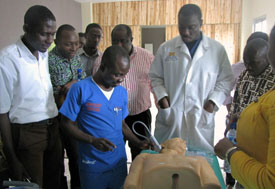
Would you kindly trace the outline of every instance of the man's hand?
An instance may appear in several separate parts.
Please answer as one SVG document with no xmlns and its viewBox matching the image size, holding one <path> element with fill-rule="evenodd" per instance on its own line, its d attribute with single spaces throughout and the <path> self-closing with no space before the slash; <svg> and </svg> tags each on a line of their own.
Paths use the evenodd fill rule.
<svg viewBox="0 0 275 189">
<path fill-rule="evenodd" d="M 31 179 L 21 162 L 16 159 L 17 160 L 13 160 L 9 162 L 10 172 L 11 179 L 14 180 L 22 181 L 23 179 L 28 178 L 30 181 Z"/>
<path fill-rule="evenodd" d="M 64 85 L 62 91 L 63 89 L 63 94 L 66 95 L 67 95 L 68 92 L 70 88 L 73 84 L 77 82 L 77 80 L 73 80 Z"/>
<path fill-rule="evenodd" d="M 209 100 L 204 104 L 204 110 L 210 113 L 213 113 L 215 104 L 213 101 Z"/>
<path fill-rule="evenodd" d="M 159 105 L 161 109 L 165 109 L 170 107 L 170 104 L 167 96 L 164 97 L 158 101 L 158 105 Z"/>
<path fill-rule="evenodd" d="M 219 158 L 224 159 L 225 157 L 226 151 L 230 148 L 234 146 L 234 145 L 228 138 L 224 138 L 222 139 L 215 145 L 214 150 L 216 154 Z"/>
<path fill-rule="evenodd" d="M 224 134 L 225 138 L 227 133 L 230 129 L 230 127 L 233 122 L 237 122 L 237 121 L 239 117 L 237 114 L 233 114 L 235 115 L 231 115 L 228 119 L 228 122 L 226 126 L 226 127 Z"/>
<path fill-rule="evenodd" d="M 141 140 L 134 135 L 126 123 L 124 119 L 122 122 L 122 128 L 123 134 L 126 139 L 127 140 L 132 141 L 130 142 L 134 144 L 133 145 L 141 149 L 149 149 L 149 147 L 153 145 L 147 140 Z"/>
<path fill-rule="evenodd" d="M 113 151 L 114 147 L 115 149 L 116 147 L 113 143 L 108 140 L 104 138 L 93 138 L 92 142 L 91 143 L 95 148 L 99 150 L 104 152 L 109 151 Z"/>
<path fill-rule="evenodd" d="M 4 113 L 6 114 L 0 114 L 0 129 L 2 138 L 3 146 L 3 150 L 7 160 L 9 166 L 11 177 L 12 179 L 17 180 L 21 180 L 24 178 L 29 178 L 29 176 L 27 173 L 27 172 L 22 164 L 17 157 L 16 154 L 14 147 L 13 141 L 12 139 L 11 126 L 8 113 Z"/>
<path fill-rule="evenodd" d="M 140 140 L 138 144 L 137 142 L 137 147 L 143 150 L 150 149 L 148 148 L 153 148 L 153 144 L 152 144 L 147 140 Z"/>
</svg>

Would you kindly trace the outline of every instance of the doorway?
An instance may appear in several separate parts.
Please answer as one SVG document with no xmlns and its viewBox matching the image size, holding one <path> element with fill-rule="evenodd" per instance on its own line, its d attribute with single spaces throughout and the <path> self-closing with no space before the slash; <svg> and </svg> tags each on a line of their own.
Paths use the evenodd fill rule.
<svg viewBox="0 0 275 189">
<path fill-rule="evenodd" d="M 155 55 L 160 45 L 164 42 L 165 42 L 165 34 L 166 36 L 165 30 L 165 26 L 142 26 L 141 29 L 141 35 L 142 43 L 142 47 L 150 51 Z"/>
</svg>

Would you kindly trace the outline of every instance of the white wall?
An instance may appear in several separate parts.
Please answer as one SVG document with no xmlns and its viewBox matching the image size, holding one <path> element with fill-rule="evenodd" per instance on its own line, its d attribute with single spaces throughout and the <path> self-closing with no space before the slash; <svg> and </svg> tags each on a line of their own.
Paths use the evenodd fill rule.
<svg viewBox="0 0 275 189">
<path fill-rule="evenodd" d="M 82 20 L 82 31 L 85 32 L 86 26 L 91 23 L 93 22 L 92 4 L 93 3 L 88 2 L 86 3 L 81 3 Z"/>
<path fill-rule="evenodd" d="M 247 39 L 252 32 L 252 28 L 254 19 L 265 15 L 266 16 L 267 24 L 267 33 L 269 34 L 270 31 L 275 23 L 275 8 L 274 10 L 275 5 L 275 1 L 273 0 L 243 0 L 242 11 L 242 16 L 241 37 L 241 46 L 240 51 L 241 49 L 241 56 Z"/>
<path fill-rule="evenodd" d="M 23 25 L 24 15 L 28 8 L 33 5 L 39 5 L 37 4 L 43 5 L 47 7 L 52 11 L 56 18 L 57 22 L 57 27 L 63 24 L 70 24 L 75 27 L 77 31 L 82 31 L 81 4 L 72 0 L 0 0 L 0 42 L 0 49 L 10 44 L 15 42 L 23 33 L 23 28 L 22 30 Z"/>
</svg>

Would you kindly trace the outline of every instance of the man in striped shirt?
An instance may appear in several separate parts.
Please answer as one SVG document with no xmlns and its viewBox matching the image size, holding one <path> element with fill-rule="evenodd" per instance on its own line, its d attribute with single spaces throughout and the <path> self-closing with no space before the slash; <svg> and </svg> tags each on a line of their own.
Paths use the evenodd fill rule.
<svg viewBox="0 0 275 189">
<path fill-rule="evenodd" d="M 150 96 L 151 86 L 149 76 L 149 72 L 151 64 L 154 58 L 153 54 L 148 51 L 144 49 L 139 47 L 133 46 L 132 41 L 133 41 L 132 32 L 129 26 L 121 24 L 115 26 L 111 33 L 112 45 L 118 45 L 126 49 L 129 54 L 130 58 L 130 69 L 124 80 L 121 85 L 127 89 L 128 95 L 128 102 L 129 114 L 125 120 L 127 124 L 132 131 L 132 126 L 135 121 L 140 121 L 146 124 L 149 129 L 151 128 L 151 114 L 150 109 L 151 105 Z M 131 149 L 132 161 L 139 154 L 141 150 L 135 147 L 129 142 L 129 146 Z M 146 135 L 145 129 L 142 125 L 138 124 L 135 127 L 135 129 L 139 134 Z M 139 139 L 144 140 L 144 137 Z"/>
</svg>

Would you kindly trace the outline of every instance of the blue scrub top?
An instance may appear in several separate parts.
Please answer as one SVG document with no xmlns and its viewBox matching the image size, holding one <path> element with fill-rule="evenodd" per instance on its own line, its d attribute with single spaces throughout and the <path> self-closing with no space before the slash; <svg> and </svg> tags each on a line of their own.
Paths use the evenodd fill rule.
<svg viewBox="0 0 275 189">
<path fill-rule="evenodd" d="M 122 86 L 116 86 L 109 101 L 90 77 L 74 84 L 69 91 L 65 101 L 60 110 L 60 113 L 73 121 L 77 120 L 78 126 L 82 131 L 95 137 L 108 139 L 117 146 L 113 151 L 101 152 L 91 145 L 86 143 L 79 142 L 78 150 L 79 152 L 79 169 L 91 172 L 101 172 L 108 171 L 119 164 L 123 164 L 127 160 L 122 131 L 122 122 L 128 114 L 128 105 L 127 92 Z"/>
</svg>

